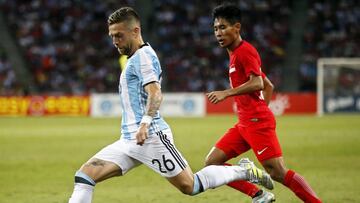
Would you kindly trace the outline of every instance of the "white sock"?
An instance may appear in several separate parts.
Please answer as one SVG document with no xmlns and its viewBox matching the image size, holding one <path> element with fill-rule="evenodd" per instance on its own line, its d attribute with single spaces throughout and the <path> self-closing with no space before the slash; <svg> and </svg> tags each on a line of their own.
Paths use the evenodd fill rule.
<svg viewBox="0 0 360 203">
<path fill-rule="evenodd" d="M 86 184 L 80 183 L 75 183 L 74 188 L 73 194 L 69 200 L 69 203 L 91 203 L 92 199 L 93 189 L 94 191 L 94 186 Z"/>
<path fill-rule="evenodd" d="M 215 188 L 237 180 L 247 180 L 246 173 L 247 170 L 239 166 L 225 166 L 211 165 L 204 168 L 195 174 L 199 177 L 199 178 L 202 185 L 204 191 L 210 188 Z"/>
</svg>

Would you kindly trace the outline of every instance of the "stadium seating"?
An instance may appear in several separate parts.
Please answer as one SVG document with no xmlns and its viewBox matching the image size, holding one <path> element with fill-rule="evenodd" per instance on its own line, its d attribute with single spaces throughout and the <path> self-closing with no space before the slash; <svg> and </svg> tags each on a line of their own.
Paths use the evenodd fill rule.
<svg viewBox="0 0 360 203">
<path fill-rule="evenodd" d="M 299 70 L 301 80 L 300 91 L 316 91 L 316 62 L 319 57 L 360 57 L 360 45 L 359 41 L 360 29 L 359 25 L 360 19 L 360 2 L 355 0 L 326 0 L 322 1 L 314 0 L 308 0 L 308 15 L 307 24 L 303 38 L 303 50 L 302 63 Z"/>
<path fill-rule="evenodd" d="M 151 19 L 155 22 L 151 28 L 157 38 L 156 49 L 161 53 L 160 58 L 166 71 L 166 90 L 171 91 L 209 91 L 228 87 L 227 65 L 228 57 L 226 51 L 219 48 L 213 33 L 211 11 L 217 4 L 213 0 L 209 3 L 205 4 L 201 1 L 175 1 L 157 0 L 155 3 L 155 12 Z M 239 1 L 239 4 L 244 13 L 243 18 L 242 37 L 255 45 L 261 55 L 263 62 L 263 68 L 268 75 L 277 86 L 280 85 L 282 65 L 285 57 L 285 46 L 289 36 L 289 25 L 287 20 L 291 9 L 287 1 Z"/>
<path fill-rule="evenodd" d="M 15 72 L 12 66 L 12 65 L 8 59 L 8 57 L 4 50 L 0 47 L 0 95 L 17 95 L 22 92 L 21 91 L 21 87 L 18 82 Z"/>
<path fill-rule="evenodd" d="M 107 34 L 106 18 L 113 9 L 123 5 L 133 5 L 134 1 L 129 0 L 117 1 L 102 1 L 98 0 L 80 1 L 28 1 L 15 0 L 0 2 L 1 9 L 26 59 L 38 93 L 45 94 L 85 94 L 93 92 L 116 92 L 118 84 L 119 65 L 117 60 L 118 56 Z M 184 0 L 180 1 L 154 0 L 151 5 L 154 11 L 144 23 L 147 27 L 146 40 L 154 47 L 158 54 L 164 70 L 164 91 L 173 92 L 185 91 L 190 92 L 198 92 L 209 91 L 228 87 L 227 65 L 228 57 L 226 51 L 219 47 L 213 35 L 211 10 L 219 1 L 210 1 L 206 3 L 200 1 Z M 315 91 L 316 61 L 319 57 L 359 56 L 360 46 L 358 42 L 360 14 L 359 9 L 359 2 L 354 0 L 308 0 L 308 15 L 306 27 L 303 37 L 303 52 L 301 65 L 298 69 L 300 81 L 299 91 Z M 243 11 L 242 37 L 251 43 L 258 49 L 262 59 L 263 69 L 279 90 L 283 85 L 283 73 L 287 44 L 290 38 L 290 26 L 289 21 L 292 9 L 292 0 L 273 0 L 269 1 L 261 0 L 256 1 L 242 0 L 239 5 Z M 8 68 L 7 72 L 1 71 L 1 90 L 5 88 L 4 78 L 13 78 L 10 86 L 6 85 L 7 93 L 0 91 L 1 95 L 18 92 L 19 85 L 13 75 L 12 70 Z M 2 60 L 1 64 L 8 63 Z"/>
<path fill-rule="evenodd" d="M 103 2 L 95 0 L 87 1 L 25 1 L 15 0 L 13 1 L 3 1 L 1 6 L 10 27 L 11 27 L 25 57 L 28 62 L 28 66 L 37 87 L 39 93 L 46 93 L 57 94 L 55 93 L 80 94 L 94 92 L 101 92 L 116 91 L 118 82 L 118 76 L 119 70 L 116 59 L 117 55 L 112 46 L 111 40 L 107 37 L 107 28 L 106 21 L 108 13 L 113 10 L 115 3 L 110 1 Z M 117 1 L 120 4 L 126 1 Z"/>
</svg>

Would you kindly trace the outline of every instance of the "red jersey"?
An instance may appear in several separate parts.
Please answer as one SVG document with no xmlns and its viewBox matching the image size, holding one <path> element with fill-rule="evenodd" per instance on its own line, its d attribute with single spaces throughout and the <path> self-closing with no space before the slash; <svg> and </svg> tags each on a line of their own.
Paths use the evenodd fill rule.
<svg viewBox="0 0 360 203">
<path fill-rule="evenodd" d="M 230 84 L 232 88 L 236 88 L 249 80 L 250 73 L 256 76 L 266 77 L 261 70 L 261 60 L 259 55 L 257 51 L 251 44 L 246 41 L 242 40 L 238 47 L 231 53 L 230 57 L 229 70 L 229 74 Z M 234 96 L 237 108 L 238 115 L 240 123 L 246 125 L 250 123 L 251 119 L 258 118 L 263 118 L 269 116 L 269 114 L 273 115 L 271 111 L 268 107 L 262 95 L 262 91 L 256 91 L 251 93 L 239 95 Z"/>
</svg>

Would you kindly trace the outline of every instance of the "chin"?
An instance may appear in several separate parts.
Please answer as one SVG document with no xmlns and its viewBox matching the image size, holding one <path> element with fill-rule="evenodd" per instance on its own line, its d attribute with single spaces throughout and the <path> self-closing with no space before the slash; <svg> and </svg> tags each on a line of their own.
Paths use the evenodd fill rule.
<svg viewBox="0 0 360 203">
<path fill-rule="evenodd" d="M 220 44 L 218 45 L 222 48 L 227 48 L 229 46 L 225 44 Z"/>
</svg>

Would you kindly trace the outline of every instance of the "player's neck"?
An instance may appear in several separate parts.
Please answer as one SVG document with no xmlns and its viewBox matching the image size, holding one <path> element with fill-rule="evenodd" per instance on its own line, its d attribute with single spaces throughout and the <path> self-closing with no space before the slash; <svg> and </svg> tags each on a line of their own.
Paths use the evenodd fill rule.
<svg viewBox="0 0 360 203">
<path fill-rule="evenodd" d="M 140 47 L 141 49 L 141 47 L 144 43 L 144 42 L 141 36 L 137 39 L 136 39 L 133 45 L 132 50 L 130 56 L 134 54 Z"/>
<path fill-rule="evenodd" d="M 227 48 L 227 50 L 230 56 L 231 53 L 232 54 L 235 49 L 241 44 L 242 40 L 241 36 L 239 34 L 239 37 L 235 39 L 233 43 Z"/>
</svg>

